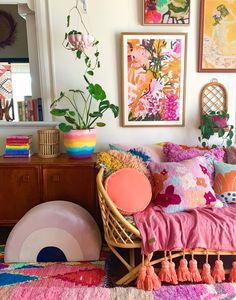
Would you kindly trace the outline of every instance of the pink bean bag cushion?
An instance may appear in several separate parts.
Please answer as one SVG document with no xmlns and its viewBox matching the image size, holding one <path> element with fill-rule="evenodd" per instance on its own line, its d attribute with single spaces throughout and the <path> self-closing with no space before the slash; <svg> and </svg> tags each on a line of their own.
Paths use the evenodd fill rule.
<svg viewBox="0 0 236 300">
<path fill-rule="evenodd" d="M 105 188 L 109 196 L 114 203 L 118 210 L 123 214 L 133 214 L 141 211 L 145 209 L 150 202 L 152 197 L 152 190 L 151 185 L 147 177 L 137 170 L 130 168 L 123 168 L 113 173 L 106 179 L 105 184 Z"/>
</svg>

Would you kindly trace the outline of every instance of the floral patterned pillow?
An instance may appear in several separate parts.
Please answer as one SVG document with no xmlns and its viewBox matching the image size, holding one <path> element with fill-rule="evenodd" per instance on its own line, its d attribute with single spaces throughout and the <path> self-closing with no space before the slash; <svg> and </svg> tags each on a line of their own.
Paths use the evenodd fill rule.
<svg viewBox="0 0 236 300">
<path fill-rule="evenodd" d="M 166 213 L 172 213 L 186 210 L 198 207 L 209 206 L 215 206 L 216 202 L 215 194 L 211 186 L 208 174 L 207 173 L 206 159 L 199 156 L 191 159 L 176 163 L 177 162 L 152 163 L 150 167 L 154 180 L 153 200 L 155 204 L 161 206 Z"/>
</svg>

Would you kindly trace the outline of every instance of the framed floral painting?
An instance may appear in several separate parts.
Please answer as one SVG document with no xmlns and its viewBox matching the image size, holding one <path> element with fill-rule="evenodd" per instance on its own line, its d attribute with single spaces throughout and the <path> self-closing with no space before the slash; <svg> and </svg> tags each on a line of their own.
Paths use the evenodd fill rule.
<svg viewBox="0 0 236 300">
<path fill-rule="evenodd" d="M 122 40 L 123 82 L 123 126 L 184 126 L 185 81 L 187 37 L 187 33 L 122 33 Z"/>
<path fill-rule="evenodd" d="M 156 24 L 161 25 L 188 25 L 190 22 L 190 0 L 143 0 L 143 25 L 152 25 Z"/>
<path fill-rule="evenodd" d="M 236 72 L 236 8 L 235 1 L 229 0 L 201 0 L 200 13 L 200 26 L 199 49 L 199 55 L 198 72 Z"/>
</svg>

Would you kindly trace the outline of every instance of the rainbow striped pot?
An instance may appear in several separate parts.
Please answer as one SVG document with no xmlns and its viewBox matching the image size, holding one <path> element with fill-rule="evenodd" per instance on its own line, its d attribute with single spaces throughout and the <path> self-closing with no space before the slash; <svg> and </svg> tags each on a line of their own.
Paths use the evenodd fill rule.
<svg viewBox="0 0 236 300">
<path fill-rule="evenodd" d="M 68 133 L 64 133 L 64 143 L 65 149 L 69 156 L 73 158 L 80 159 L 87 158 L 91 156 L 95 149 L 96 141 L 96 129 L 84 129 L 80 130 L 72 130 Z"/>
</svg>

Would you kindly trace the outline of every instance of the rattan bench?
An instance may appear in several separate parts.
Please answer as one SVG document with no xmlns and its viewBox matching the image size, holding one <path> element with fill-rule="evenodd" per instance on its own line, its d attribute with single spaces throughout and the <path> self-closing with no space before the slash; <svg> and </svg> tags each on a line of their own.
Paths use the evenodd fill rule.
<svg viewBox="0 0 236 300">
<path fill-rule="evenodd" d="M 136 264 L 135 253 L 135 249 L 141 248 L 141 236 L 139 230 L 129 222 L 125 218 L 114 205 L 103 186 L 104 173 L 104 169 L 100 168 L 96 179 L 97 185 L 99 202 L 104 230 L 104 237 L 107 244 L 110 249 L 128 270 L 127 274 L 117 281 L 116 284 L 121 285 L 127 285 L 137 278 L 138 271 L 141 265 L 140 260 Z M 172 259 L 184 257 L 182 256 L 184 255 L 216 255 L 236 255 L 236 251 L 227 251 L 209 250 L 201 249 L 187 250 L 180 249 L 172 252 Z M 146 258 L 146 262 L 149 261 L 151 265 L 158 265 L 164 260 L 164 256 L 160 258 L 156 259 L 151 255 Z M 127 259 L 118 252 L 119 248 L 127 249 L 129 252 L 129 258 Z M 225 273 L 229 273 L 228 269 Z"/>
</svg>

